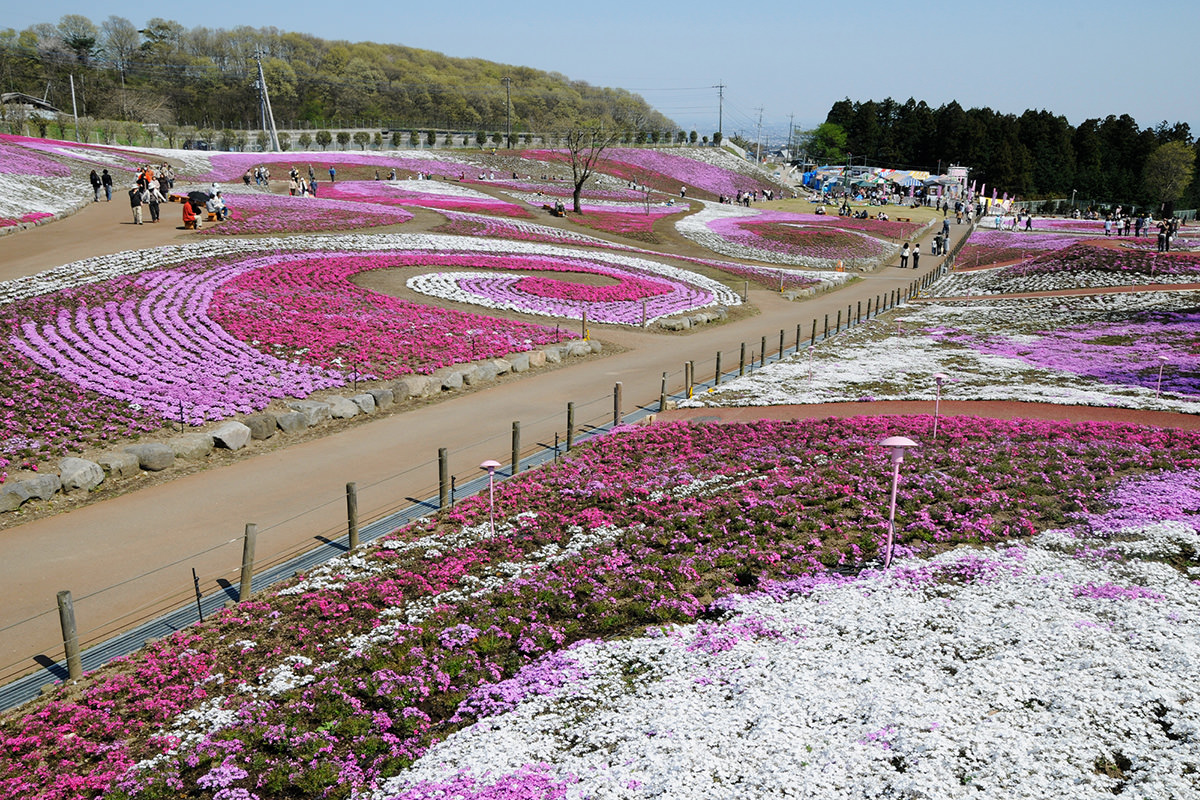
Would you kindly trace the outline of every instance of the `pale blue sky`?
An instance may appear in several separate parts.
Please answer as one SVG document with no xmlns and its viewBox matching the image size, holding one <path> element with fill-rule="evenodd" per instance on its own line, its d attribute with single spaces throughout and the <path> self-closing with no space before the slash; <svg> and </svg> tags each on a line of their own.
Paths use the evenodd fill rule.
<svg viewBox="0 0 1200 800">
<path fill-rule="evenodd" d="M 272 27 L 335 39 L 386 42 L 563 73 L 573 79 L 634 90 L 683 127 L 709 133 L 717 128 L 717 83 L 725 83 L 724 132 L 753 134 L 761 108 L 764 127 L 784 131 L 792 114 L 798 127 L 819 124 L 835 100 L 923 99 L 934 107 L 956 99 L 963 107 L 988 106 L 1005 114 L 1043 108 L 1065 116 L 1073 125 L 1092 117 L 1128 113 L 1144 128 L 1162 120 L 1187 122 L 1200 135 L 1200 106 L 1194 98 L 1196 36 L 1200 26 L 1200 4 L 1193 0 L 1044 0 L 1024 3 L 996 2 L 837 0 L 821 3 L 694 0 L 687 2 L 463 0 L 354 0 L 340 3 L 312 0 L 263 3 L 223 0 L 171 3 L 134 0 L 48 0 L 40 3 L 5 0 L 0 26 L 20 29 L 39 22 L 56 23 L 64 13 L 81 13 L 98 24 L 109 15 L 123 16 L 140 26 L 156 15 L 190 27 Z"/>
</svg>

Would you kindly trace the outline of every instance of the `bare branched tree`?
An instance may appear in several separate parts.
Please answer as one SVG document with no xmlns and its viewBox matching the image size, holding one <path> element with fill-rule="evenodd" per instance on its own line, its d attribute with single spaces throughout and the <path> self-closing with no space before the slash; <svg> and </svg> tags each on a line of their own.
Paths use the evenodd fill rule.
<svg viewBox="0 0 1200 800">
<path fill-rule="evenodd" d="M 577 213 L 581 213 L 581 194 L 583 187 L 598 165 L 606 149 L 618 141 L 620 135 L 615 132 L 607 133 L 598 128 L 570 127 L 560 134 L 569 157 L 572 169 L 573 191 L 573 210 Z"/>
</svg>

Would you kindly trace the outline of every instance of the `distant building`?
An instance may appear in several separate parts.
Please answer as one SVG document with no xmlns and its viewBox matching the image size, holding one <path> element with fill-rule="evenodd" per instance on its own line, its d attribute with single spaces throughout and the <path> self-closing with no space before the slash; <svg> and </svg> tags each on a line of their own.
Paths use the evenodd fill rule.
<svg viewBox="0 0 1200 800">
<path fill-rule="evenodd" d="M 5 109 L 22 110 L 30 117 L 38 116 L 51 117 L 62 112 L 58 108 L 39 98 L 19 92 L 7 92 L 0 95 L 0 103 Z"/>
</svg>

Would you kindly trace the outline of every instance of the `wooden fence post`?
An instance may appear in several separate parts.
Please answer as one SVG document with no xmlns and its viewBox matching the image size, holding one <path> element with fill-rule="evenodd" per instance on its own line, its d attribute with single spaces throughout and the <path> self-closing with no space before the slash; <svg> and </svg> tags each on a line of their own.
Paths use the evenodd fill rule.
<svg viewBox="0 0 1200 800">
<path fill-rule="evenodd" d="M 622 413 L 622 400 L 623 386 L 622 382 L 616 382 L 614 386 L 613 395 L 613 427 L 621 425 Z"/>
<path fill-rule="evenodd" d="M 357 550 L 359 546 L 358 509 L 357 486 L 356 482 L 347 482 L 346 487 L 347 521 L 348 527 L 348 550 L 353 551 Z"/>
<path fill-rule="evenodd" d="M 510 461 L 510 470 L 512 475 L 517 475 L 520 470 L 520 451 L 521 425 L 519 421 L 512 421 L 512 441 Z"/>
<path fill-rule="evenodd" d="M 566 445 L 566 450 L 569 451 L 572 449 L 575 432 L 575 408 L 573 402 L 567 402 L 567 422 Z"/>
<path fill-rule="evenodd" d="M 439 508 L 447 508 L 450 504 L 450 485 L 448 458 L 448 452 L 447 448 L 438 448 L 438 455 L 439 483 Z"/>
<path fill-rule="evenodd" d="M 244 602 L 249 599 L 251 592 L 251 585 L 255 553 L 257 527 L 255 523 L 247 523 L 245 527 L 243 550 L 238 600 Z"/>
<path fill-rule="evenodd" d="M 75 681 L 82 679 L 82 668 L 76 623 L 71 595 L 69 591 L 64 590 L 57 593 L 57 600 L 65 654 L 68 667 L 68 675 L 70 680 Z"/>
</svg>

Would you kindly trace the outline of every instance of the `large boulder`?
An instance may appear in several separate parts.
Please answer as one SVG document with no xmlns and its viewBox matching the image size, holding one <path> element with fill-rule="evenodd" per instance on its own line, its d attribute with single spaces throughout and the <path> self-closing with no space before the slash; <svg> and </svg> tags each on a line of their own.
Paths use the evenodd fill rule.
<svg viewBox="0 0 1200 800">
<path fill-rule="evenodd" d="M 531 368 L 535 369 L 544 367 L 547 362 L 547 357 L 545 351 L 541 350 L 533 350 L 528 353 L 529 364 Z"/>
<path fill-rule="evenodd" d="M 325 397 L 325 402 L 329 405 L 332 418 L 337 419 L 345 419 L 357 416 L 360 412 L 359 407 L 349 399 L 344 397 L 336 396 Z"/>
<path fill-rule="evenodd" d="M 373 413 L 376 409 L 376 403 L 373 394 L 368 392 L 354 395 L 350 399 L 358 408 L 361 413 L 366 414 Z"/>
<path fill-rule="evenodd" d="M 166 443 L 177 458 L 192 460 L 204 459 L 212 452 L 214 444 L 212 435 L 203 433 L 191 433 L 177 436 L 170 439 Z"/>
<path fill-rule="evenodd" d="M 460 371 L 453 371 L 442 377 L 442 391 L 453 391 L 461 389 L 464 384 L 464 374 Z"/>
<path fill-rule="evenodd" d="M 61 459 L 58 466 L 60 480 L 64 491 L 82 490 L 87 491 L 99 485 L 105 479 L 104 471 L 98 463 L 88 460 L 72 457 Z"/>
<path fill-rule="evenodd" d="M 550 364 L 556 364 L 561 362 L 562 358 L 562 349 L 558 346 L 544 348 L 542 351 L 544 362 Z"/>
<path fill-rule="evenodd" d="M 132 453 L 124 452 L 108 452 L 101 454 L 95 461 L 107 475 L 115 478 L 128 477 L 137 474 L 140 469 L 138 457 Z"/>
<path fill-rule="evenodd" d="M 304 414 L 307 426 L 311 427 L 332 419 L 331 410 L 329 404 L 323 402 L 310 400 L 298 400 L 287 402 L 289 408 Z"/>
<path fill-rule="evenodd" d="M 395 382 L 391 387 L 396 401 L 410 398 L 423 397 L 429 395 L 435 390 L 431 387 L 436 386 L 436 392 L 441 390 L 440 382 L 431 381 L 430 376 L 420 375 L 409 375 Z"/>
<path fill-rule="evenodd" d="M 511 361 L 504 359 L 493 359 L 490 363 L 495 369 L 497 375 L 504 375 L 511 371 L 512 367 Z"/>
<path fill-rule="evenodd" d="M 511 365 L 511 371 L 515 373 L 522 373 L 530 369 L 530 357 L 529 353 L 513 354 L 509 360 Z"/>
<path fill-rule="evenodd" d="M 495 381 L 497 376 L 496 368 L 490 363 L 479 364 L 464 372 L 464 381 L 467 385 L 475 387 L 487 383 Z"/>
<path fill-rule="evenodd" d="M 251 431 L 249 427 L 239 422 L 230 420 L 224 423 L 212 432 L 212 440 L 216 446 L 235 451 L 241 449 L 247 445 L 251 438 Z"/>
<path fill-rule="evenodd" d="M 590 340 L 589 343 L 590 349 L 593 354 L 601 354 L 603 347 L 601 342 L 597 340 Z"/>
<path fill-rule="evenodd" d="M 369 390 L 369 393 L 374 400 L 376 408 L 380 410 L 386 409 L 393 405 L 395 401 L 394 392 L 390 389 L 381 388 Z"/>
<path fill-rule="evenodd" d="M 285 433 L 296 433 L 305 430 L 309 427 L 307 416 L 303 412 L 297 411 L 288 411 L 275 416 L 277 427 Z"/>
<path fill-rule="evenodd" d="M 248 415 L 241 420 L 250 430 L 252 439 L 257 440 L 263 440 L 268 439 L 274 436 L 277 429 L 277 421 L 275 415 L 264 412 Z"/>
<path fill-rule="evenodd" d="M 24 479 L 20 482 L 26 486 L 32 496 L 44 500 L 49 500 L 62 489 L 61 480 L 58 475 L 48 474 L 42 474 Z"/>
<path fill-rule="evenodd" d="M 137 457 L 140 469 L 147 471 L 159 471 L 172 467 L 175 460 L 175 455 L 171 448 L 165 444 L 159 443 L 142 443 L 126 447 L 125 451 Z"/>
<path fill-rule="evenodd" d="M 0 485 L 0 512 L 15 511 L 32 496 L 28 488 L 19 480 Z"/>
<path fill-rule="evenodd" d="M 568 349 L 568 355 L 572 357 L 581 357 L 590 355 L 592 352 L 589 342 L 583 341 L 571 343 Z"/>
</svg>

